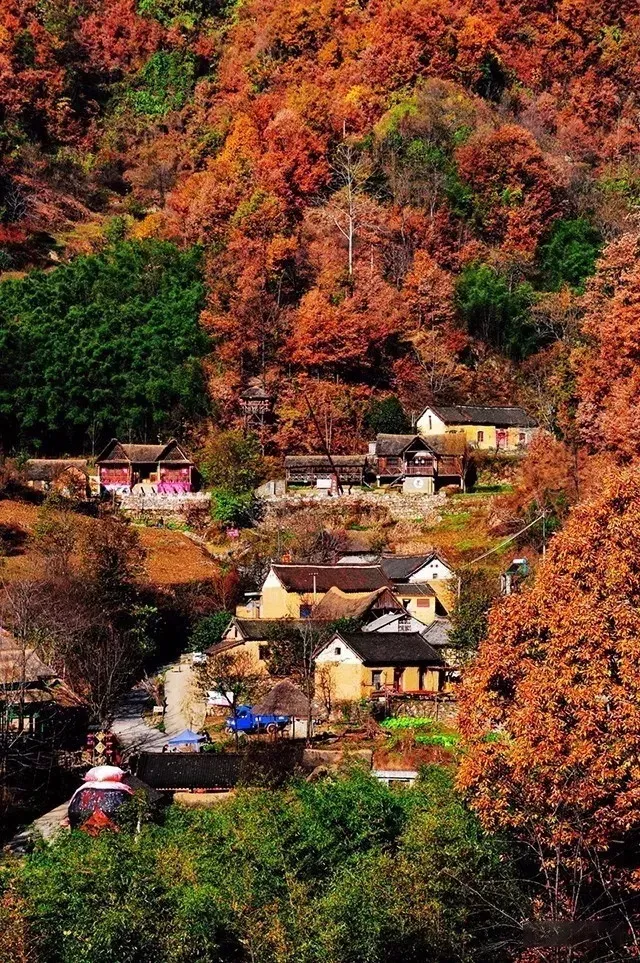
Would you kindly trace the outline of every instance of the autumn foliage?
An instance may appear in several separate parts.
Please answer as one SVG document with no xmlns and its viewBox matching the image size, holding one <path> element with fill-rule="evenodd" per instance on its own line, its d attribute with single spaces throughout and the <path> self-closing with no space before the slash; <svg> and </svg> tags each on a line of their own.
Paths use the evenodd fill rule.
<svg viewBox="0 0 640 963">
<path fill-rule="evenodd" d="M 7 0 L 0 11 L 0 105 L 4 125 L 0 151 L 0 271 L 20 271 L 99 251 L 113 240 L 164 240 L 186 247 L 202 244 L 206 305 L 200 318 L 213 347 L 203 366 L 216 421 L 225 429 L 239 427 L 238 388 L 257 373 L 277 389 L 276 416 L 265 429 L 264 444 L 276 455 L 285 443 L 308 447 L 301 383 L 324 399 L 337 451 L 360 444 L 370 392 L 397 396 L 409 412 L 428 402 L 524 402 L 552 431 L 566 435 L 566 396 L 550 405 L 549 393 L 564 389 L 567 357 L 580 341 L 580 315 L 606 369 L 608 352 L 620 359 L 613 333 L 595 331 L 599 303 L 580 304 L 585 282 L 605 241 L 613 243 L 606 264 L 632 221 L 640 185 L 635 95 L 640 34 L 630 2 L 474 4 L 425 0 L 295 0 L 114 0 Z M 608 415 L 596 425 L 589 407 L 606 395 L 595 357 L 584 370 L 582 421 L 592 433 L 609 430 Z M 635 430 L 625 423 L 623 398 L 606 404 L 619 449 Z M 338 384 L 348 400 L 331 400 Z"/>
<path fill-rule="evenodd" d="M 461 724 L 469 749 L 461 765 L 460 782 L 487 828 L 512 834 L 538 862 L 541 876 L 540 912 L 560 918 L 590 918 L 615 901 L 622 885 L 632 892 L 640 886 L 636 841 L 640 824 L 637 752 L 640 724 L 640 568 L 636 542 L 640 523 L 640 486 L 635 470 L 619 469 L 607 476 L 597 497 L 574 509 L 563 531 L 553 539 L 547 559 L 530 590 L 497 602 L 491 614 L 488 635 L 465 679 L 461 700 Z"/>
</svg>

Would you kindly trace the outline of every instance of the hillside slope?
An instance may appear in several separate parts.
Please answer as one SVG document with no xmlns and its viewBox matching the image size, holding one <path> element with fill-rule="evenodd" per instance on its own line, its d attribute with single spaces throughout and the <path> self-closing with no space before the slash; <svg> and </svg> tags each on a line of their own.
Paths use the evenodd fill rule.
<svg viewBox="0 0 640 963">
<path fill-rule="evenodd" d="M 640 184 L 637 90 L 640 20 L 632 3 L 595 0 L 473 2 L 469 0 L 246 0 L 9 0 L 0 11 L 0 103 L 5 124 L 0 159 L 0 265 L 10 275 L 92 253 L 125 239 L 166 239 L 182 247 L 202 245 L 206 304 L 199 320 L 210 340 L 204 367 L 211 409 L 220 424 L 238 422 L 238 387 L 261 373 L 275 397 L 275 417 L 264 436 L 272 451 L 316 446 L 304 396 L 312 402 L 337 452 L 354 446 L 374 428 L 370 399 L 396 393 L 410 413 L 428 401 L 525 402 L 551 428 L 560 429 L 567 359 L 581 311 L 581 293 L 604 245 L 634 227 Z M 35 439 L 27 417 L 16 430 L 27 447 Z M 204 414 L 189 412 L 189 424 L 174 418 L 183 431 L 201 425 Z M 131 429 L 142 437 L 150 416 L 144 409 Z M 88 434 L 97 414 L 87 409 L 79 427 Z M 0 311 L 0 330 L 10 322 Z"/>
</svg>

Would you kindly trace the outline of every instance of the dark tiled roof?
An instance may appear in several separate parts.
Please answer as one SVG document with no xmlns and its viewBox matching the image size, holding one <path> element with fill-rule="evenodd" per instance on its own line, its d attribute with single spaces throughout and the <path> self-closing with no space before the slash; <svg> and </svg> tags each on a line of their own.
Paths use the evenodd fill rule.
<svg viewBox="0 0 640 963">
<path fill-rule="evenodd" d="M 416 556 L 383 556 L 380 563 L 385 573 L 390 580 L 395 581 L 402 581 L 409 578 L 413 574 L 427 564 L 433 556 L 433 552 Z"/>
<path fill-rule="evenodd" d="M 449 634 L 452 628 L 452 623 L 447 619 L 437 619 L 430 624 L 422 634 L 426 641 L 431 645 L 435 647 L 444 647 L 449 645 Z"/>
<path fill-rule="evenodd" d="M 430 447 L 430 443 L 416 434 L 410 435 L 382 434 L 378 434 L 376 438 L 376 456 L 382 456 L 393 457 L 402 455 L 403 452 L 416 441 L 422 443 L 417 446 L 426 450 Z"/>
<path fill-rule="evenodd" d="M 462 405 L 460 406 L 430 406 L 445 424 L 466 424 L 493 425 L 497 427 L 534 427 L 538 424 L 521 407 L 511 406 L 478 406 Z"/>
<path fill-rule="evenodd" d="M 401 598 L 435 597 L 436 593 L 428 583 L 408 582 L 395 587 L 395 593 Z"/>
<path fill-rule="evenodd" d="M 314 574 L 316 591 L 323 594 L 334 586 L 345 592 L 360 593 L 372 592 L 379 588 L 389 585 L 389 580 L 379 565 L 319 565 L 273 564 L 272 569 L 287 590 L 302 594 L 312 594 L 314 589 Z"/>
<path fill-rule="evenodd" d="M 31 481 L 52 481 L 68 468 L 75 468 L 88 475 L 88 463 L 87 459 L 29 459 L 26 464 L 26 471 L 27 479 Z"/>
<path fill-rule="evenodd" d="M 285 468 L 311 468 L 331 470 L 331 466 L 327 455 L 293 455 L 285 457 Z M 346 467 L 352 467 L 365 468 L 367 464 L 367 455 L 355 454 L 353 455 L 332 455 L 332 461 L 337 468 Z"/>
<path fill-rule="evenodd" d="M 136 776 L 155 790 L 175 791 L 194 789 L 214 790 L 234 788 L 239 780 L 243 758 L 238 754 L 206 753 L 149 753 L 145 752 L 140 754 L 136 770 Z"/>
<path fill-rule="evenodd" d="M 420 664 L 445 665 L 444 661 L 420 633 L 367 632 L 369 633 L 339 633 L 340 636 L 367 665 L 416 665 Z"/>
</svg>

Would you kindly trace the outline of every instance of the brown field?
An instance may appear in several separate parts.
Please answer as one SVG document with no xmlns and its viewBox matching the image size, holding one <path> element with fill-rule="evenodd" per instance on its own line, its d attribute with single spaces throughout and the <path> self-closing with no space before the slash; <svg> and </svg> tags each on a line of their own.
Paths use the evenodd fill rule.
<svg viewBox="0 0 640 963">
<path fill-rule="evenodd" d="M 216 563 L 206 551 L 180 532 L 140 527 L 140 540 L 147 551 L 146 569 L 149 582 L 154 585 L 169 586 L 210 579 L 215 576 L 218 569 Z M 37 506 L 10 500 L 0 500 L 0 529 L 11 536 L 12 547 L 8 555 L 0 564 L 0 576 L 8 580 L 37 575 L 43 563 L 31 546 L 29 537 L 36 523 L 39 510 Z M 78 516 L 79 524 L 91 526 L 95 521 L 83 516 Z"/>
</svg>

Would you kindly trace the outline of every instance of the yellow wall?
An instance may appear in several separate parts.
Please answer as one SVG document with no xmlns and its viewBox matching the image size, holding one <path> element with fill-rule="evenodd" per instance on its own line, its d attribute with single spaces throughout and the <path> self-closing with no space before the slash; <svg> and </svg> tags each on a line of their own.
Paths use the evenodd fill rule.
<svg viewBox="0 0 640 963">
<path fill-rule="evenodd" d="M 435 598 L 422 596 L 410 598 L 406 607 L 409 614 L 425 625 L 431 624 L 436 619 L 435 604 Z M 398 586 L 395 590 L 397 598 L 402 599 L 402 594 L 401 590 L 402 586 Z M 423 602 L 429 602 L 428 606 L 424 605 L 418 606 L 418 601 Z"/>
<path fill-rule="evenodd" d="M 443 433 L 450 434 L 462 434 L 469 445 L 481 450 L 497 450 L 496 426 L 490 425 L 466 425 L 454 426 L 446 425 L 438 418 L 432 415 L 432 428 L 428 428 L 428 417 L 424 416 L 418 420 L 416 427 L 421 435 L 428 439 L 431 436 L 437 436 Z M 520 433 L 525 433 L 525 445 L 530 443 L 533 433 L 533 429 L 515 427 L 507 429 L 507 439 L 506 450 L 516 450 L 521 446 Z M 479 431 L 483 431 L 483 440 L 479 443 L 477 436 Z"/>
<path fill-rule="evenodd" d="M 334 702 L 347 701 L 355 701 L 369 696 L 375 691 L 372 681 L 372 672 L 380 669 L 382 673 L 382 685 L 392 686 L 394 681 L 394 668 L 381 666 L 374 669 L 359 664 L 335 662 L 322 662 L 322 669 L 329 672 L 331 696 Z M 403 673 L 401 685 L 403 691 L 419 690 L 420 675 L 418 667 L 406 667 Z M 439 683 L 439 672 L 435 670 L 426 670 L 424 677 L 424 687 L 431 691 L 437 691 Z"/>
<path fill-rule="evenodd" d="M 299 619 L 301 602 L 306 601 L 298 594 L 286 591 L 282 586 L 264 587 L 261 595 L 260 612 L 260 617 L 264 619 L 293 618 Z M 318 601 L 322 597 L 318 594 Z"/>
</svg>

